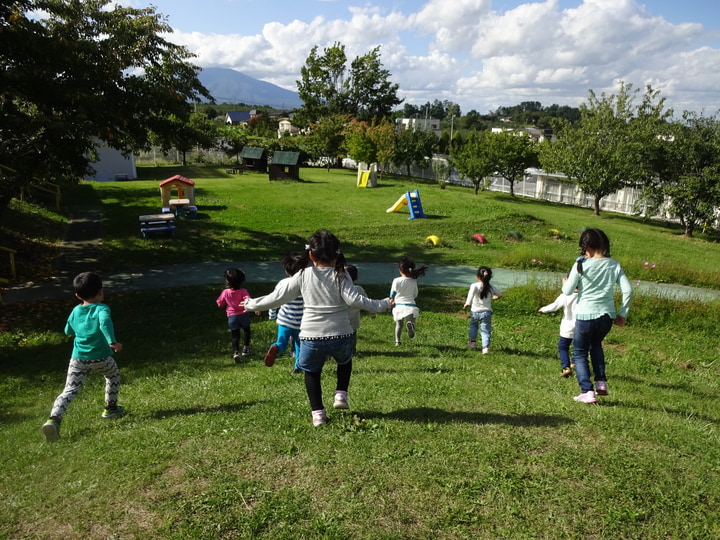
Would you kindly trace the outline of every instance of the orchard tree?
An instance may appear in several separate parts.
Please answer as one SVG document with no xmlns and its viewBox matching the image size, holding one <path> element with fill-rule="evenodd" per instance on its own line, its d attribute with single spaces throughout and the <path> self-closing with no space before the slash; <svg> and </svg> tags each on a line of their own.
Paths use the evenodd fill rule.
<svg viewBox="0 0 720 540">
<path fill-rule="evenodd" d="M 183 47 L 171 43 L 164 36 L 172 32 L 164 17 L 151 7 L 138 9 L 109 4 L 108 0 L 69 1 L 65 0 L 9 0 L 0 4 L 0 32 L 2 36 L 0 80 L 0 163 L 8 169 L 0 182 L 0 212 L 25 183 L 36 181 L 73 182 L 91 171 L 89 165 L 97 156 L 94 139 L 100 139 L 113 148 L 126 152 L 148 147 L 151 131 L 161 136 L 172 135 L 176 119 L 187 121 L 192 111 L 191 102 L 210 97 L 197 78 L 198 68 L 188 62 L 192 55 Z"/>
<path fill-rule="evenodd" d="M 390 72 L 382 67 L 379 47 L 353 60 L 348 68 L 345 46 L 336 42 L 333 46 L 326 48 L 319 54 L 317 45 L 312 48 L 305 64 L 301 69 L 301 78 L 297 83 L 299 96 L 304 104 L 298 111 L 295 118 L 297 125 L 306 126 L 319 121 L 322 117 L 330 115 L 349 115 L 360 120 L 369 121 L 375 118 L 379 119 L 390 115 L 393 109 L 403 101 L 396 96 L 399 86 L 390 82 Z"/>
<path fill-rule="evenodd" d="M 528 136 L 520 132 L 505 132 L 498 133 L 487 133 L 484 139 L 484 143 L 495 172 L 510 183 L 510 194 L 514 197 L 514 182 L 523 179 L 526 168 L 539 166 L 539 161 L 537 144 Z"/>
<path fill-rule="evenodd" d="M 541 146 L 540 160 L 545 171 L 563 173 L 576 183 L 581 190 L 593 197 L 594 214 L 599 216 L 601 199 L 626 186 L 638 185 L 646 181 L 649 173 L 647 147 L 653 135 L 647 126 L 656 124 L 663 112 L 662 101 L 655 107 L 647 106 L 647 117 L 638 117 L 638 108 L 633 105 L 634 93 L 631 85 L 622 83 L 617 95 L 596 94 L 591 90 L 588 102 L 580 107 L 581 115 L 579 124 L 575 126 L 563 119 L 557 123 L 557 142 L 552 143 L 546 142 Z M 659 94 L 647 86 L 643 104 L 653 104 Z"/>
<path fill-rule="evenodd" d="M 337 165 L 340 158 L 346 153 L 344 131 L 351 118 L 347 115 L 335 114 L 323 118 L 311 126 L 309 135 L 304 138 L 302 146 L 303 150 L 315 160 L 322 162 L 327 166 L 328 173 L 332 165 Z"/>
<path fill-rule="evenodd" d="M 477 197 L 480 188 L 485 178 L 491 175 L 494 171 L 494 162 L 488 151 L 488 147 L 483 139 L 488 135 L 472 133 L 458 151 L 454 153 L 451 160 L 460 175 L 470 179 L 474 186 L 474 192 Z"/>
<path fill-rule="evenodd" d="M 415 164 L 422 168 L 426 167 L 432 157 L 437 140 L 433 132 L 413 129 L 405 129 L 396 134 L 395 139 L 395 147 L 393 161 L 396 165 L 405 167 L 407 172 L 407 177 L 411 176 L 411 166 Z"/>
<path fill-rule="evenodd" d="M 646 215 L 654 215 L 666 204 L 667 211 L 678 218 L 687 237 L 692 237 L 697 228 L 713 221 L 720 203 L 720 126 L 717 115 L 708 117 L 685 111 L 682 120 L 668 124 L 656 139 L 657 143 L 653 155 L 652 166 L 655 174 L 644 188 L 639 205 Z"/>
</svg>

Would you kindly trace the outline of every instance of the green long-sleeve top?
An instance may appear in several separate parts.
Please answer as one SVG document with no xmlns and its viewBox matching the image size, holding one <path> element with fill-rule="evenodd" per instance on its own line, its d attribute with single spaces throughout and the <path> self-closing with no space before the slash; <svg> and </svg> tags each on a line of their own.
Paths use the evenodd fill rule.
<svg viewBox="0 0 720 540">
<path fill-rule="evenodd" d="M 575 315 L 577 320 L 592 320 L 607 314 L 614 319 L 617 315 L 626 318 L 632 301 L 633 291 L 631 284 L 618 262 L 610 258 L 585 258 L 582 263 L 583 272 L 581 275 L 577 270 L 577 264 L 573 265 L 569 275 L 562 288 L 564 294 L 571 295 L 578 288 L 578 297 Z M 616 312 L 614 296 L 616 283 L 620 288 L 622 295 L 621 308 Z"/>
<path fill-rule="evenodd" d="M 80 304 L 72 310 L 65 327 L 65 333 L 70 336 L 74 336 L 74 345 L 71 357 L 86 360 L 97 360 L 108 357 L 114 353 L 109 344 L 116 342 L 113 325 L 110 314 L 110 308 L 105 304 L 101 303 Z"/>
</svg>

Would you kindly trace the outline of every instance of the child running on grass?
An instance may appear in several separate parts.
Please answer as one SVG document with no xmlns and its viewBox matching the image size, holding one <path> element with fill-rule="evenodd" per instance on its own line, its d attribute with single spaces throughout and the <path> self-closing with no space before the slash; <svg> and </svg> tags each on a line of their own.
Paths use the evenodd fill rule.
<svg viewBox="0 0 720 540">
<path fill-rule="evenodd" d="M 491 343 L 492 321 L 492 301 L 501 297 L 502 293 L 490 283 L 492 276 L 492 270 L 486 266 L 480 266 L 477 271 L 476 275 L 477 281 L 470 286 L 469 291 L 463 309 L 470 307 L 471 311 L 470 316 L 469 337 L 468 346 L 472 349 L 476 348 L 476 341 L 479 327 L 481 336 L 482 348 L 482 353 L 487 355 Z"/>
<path fill-rule="evenodd" d="M 49 418 L 41 428 L 48 442 L 56 442 L 60 437 L 60 426 L 67 408 L 82 387 L 88 375 L 92 372 L 98 372 L 105 377 L 105 406 L 102 418 L 114 418 L 124 415 L 124 408 L 117 404 L 120 381 L 120 374 L 112 353 L 122 351 L 122 344 L 116 341 L 109 307 L 103 303 L 104 297 L 102 278 L 94 272 L 83 272 L 75 277 L 73 283 L 75 296 L 82 302 L 72 310 L 65 327 L 65 334 L 75 337 L 64 390 L 55 400 Z"/>
<path fill-rule="evenodd" d="M 633 296 L 632 286 L 619 263 L 610 258 L 610 241 L 602 230 L 595 228 L 584 229 L 580 236 L 579 243 L 581 255 L 571 269 L 567 280 L 563 286 L 563 293 L 569 295 L 577 288 L 578 292 L 573 348 L 573 359 L 581 393 L 573 400 L 584 403 L 597 403 L 596 395 L 608 395 L 604 354 L 602 343 L 614 324 L 624 327 Z M 616 285 L 619 285 L 622 295 L 621 308 L 616 312 L 614 294 Z M 589 357 L 591 360 L 595 383 L 595 388 L 590 379 Z"/>
<path fill-rule="evenodd" d="M 321 373 L 327 357 L 333 357 L 337 364 L 337 379 L 334 396 L 333 409 L 348 409 L 348 389 L 352 371 L 352 328 L 349 321 L 348 310 L 350 306 L 373 312 L 387 311 L 393 306 L 390 299 L 372 300 L 359 294 L 354 288 L 345 270 L 345 258 L 341 252 L 339 240 L 329 231 L 323 229 L 315 232 L 310 238 L 304 254 L 304 261 L 311 263 L 266 296 L 245 301 L 245 308 L 251 310 L 263 310 L 279 306 L 302 295 L 304 306 L 300 335 L 300 349 L 296 364 L 304 373 L 305 384 L 312 414 L 313 426 L 325 425 L 329 420 L 323 403 L 321 385 Z"/>
<path fill-rule="evenodd" d="M 560 375 L 566 378 L 572 376 L 575 365 L 572 361 L 571 363 L 569 350 L 573 340 L 575 325 L 575 311 L 578 295 L 576 289 L 570 296 L 562 293 L 550 304 L 544 306 L 539 309 L 539 313 L 548 313 L 557 311 L 563 308 L 563 315 L 560 324 L 560 336 L 558 342 L 558 350 L 561 366 L 561 370 Z M 562 281 L 564 284 L 567 280 L 566 276 Z"/>
<path fill-rule="evenodd" d="M 353 356 L 357 356 L 357 334 L 360 327 L 361 320 L 360 313 L 360 309 L 352 307 L 348 307 L 348 313 L 351 326 L 353 330 Z M 362 286 L 356 283 L 359 277 L 359 273 L 357 267 L 353 265 L 346 265 L 345 270 L 352 280 L 355 290 L 363 296 L 367 297 L 367 293 Z M 374 319 L 377 316 L 375 312 L 370 313 L 370 317 Z"/>
<path fill-rule="evenodd" d="M 251 355 L 250 343 L 251 337 L 251 314 L 244 309 L 244 301 L 250 297 L 248 291 L 240 286 L 245 282 L 245 275 L 240 268 L 230 268 L 225 271 L 224 276 L 227 286 L 216 300 L 217 306 L 226 310 L 227 320 L 231 335 L 232 355 L 235 362 L 240 363 L 241 357 L 247 357 Z M 242 352 L 240 352 L 240 330 L 244 331 Z"/>
<path fill-rule="evenodd" d="M 286 351 L 291 340 L 295 351 L 296 360 L 299 352 L 299 340 L 300 326 L 302 318 L 304 302 L 302 296 L 298 296 L 297 298 L 281 306 L 277 311 L 275 318 L 277 325 L 277 339 L 270 347 L 264 358 L 265 365 L 269 367 L 273 366 L 277 355 Z M 276 287 L 281 286 L 285 280 L 289 280 L 294 275 L 305 267 L 305 261 L 300 255 L 287 255 L 280 261 L 288 277 L 280 281 Z M 298 369 L 296 364 L 295 370 Z"/>
<path fill-rule="evenodd" d="M 413 259 L 409 257 L 402 257 L 399 263 L 399 272 L 401 277 L 394 279 L 391 285 L 391 297 L 394 301 L 395 306 L 392 311 L 395 324 L 395 346 L 401 345 L 402 330 L 406 327 L 408 336 L 411 340 L 415 336 L 417 320 L 419 315 L 419 310 L 415 302 L 418 293 L 417 278 L 425 275 L 428 265 L 417 268 Z"/>
</svg>

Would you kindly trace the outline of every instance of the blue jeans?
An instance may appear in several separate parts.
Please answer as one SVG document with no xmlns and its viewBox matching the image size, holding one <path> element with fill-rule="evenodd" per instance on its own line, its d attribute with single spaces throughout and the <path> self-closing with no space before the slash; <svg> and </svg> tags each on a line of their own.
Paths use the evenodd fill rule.
<svg viewBox="0 0 720 540">
<path fill-rule="evenodd" d="M 561 368 L 570 367 L 570 363 L 571 364 L 569 351 L 571 346 L 573 342 L 573 339 L 560 336 L 558 343 L 558 351 L 561 364 Z"/>
<path fill-rule="evenodd" d="M 590 379 L 590 372 L 588 358 L 590 358 L 595 381 L 606 381 L 604 352 L 602 346 L 602 341 L 612 328 L 613 320 L 608 314 L 592 320 L 576 320 L 575 330 L 573 342 L 573 360 L 575 364 L 576 377 L 583 393 L 593 390 L 593 385 Z"/>
<path fill-rule="evenodd" d="M 343 365 L 352 360 L 353 339 L 351 335 L 346 336 L 315 340 L 301 339 L 299 355 L 296 360 L 297 366 L 304 371 L 316 373 L 321 372 L 327 358 L 332 357 L 338 365 Z"/>
<path fill-rule="evenodd" d="M 481 335 L 482 345 L 483 348 L 489 347 L 491 340 L 491 333 L 492 311 L 487 310 L 485 311 L 472 311 L 470 315 L 469 340 L 476 341 L 479 329 Z"/>
</svg>

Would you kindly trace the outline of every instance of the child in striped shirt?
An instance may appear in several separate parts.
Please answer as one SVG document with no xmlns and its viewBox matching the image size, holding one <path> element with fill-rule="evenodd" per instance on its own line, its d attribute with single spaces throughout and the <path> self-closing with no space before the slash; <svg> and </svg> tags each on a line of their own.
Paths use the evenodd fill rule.
<svg viewBox="0 0 720 540">
<path fill-rule="evenodd" d="M 270 347 L 264 359 L 265 365 L 269 367 L 273 366 L 277 355 L 286 351 L 291 339 L 295 350 L 295 358 L 297 359 L 299 351 L 299 342 L 300 324 L 302 319 L 304 304 L 302 296 L 301 295 L 277 309 L 276 320 L 278 326 L 277 333 L 277 339 Z M 278 283 L 276 287 L 288 280 L 295 274 L 304 268 L 304 259 L 298 255 L 290 255 L 284 257 L 281 262 L 288 277 Z M 295 366 L 294 372 L 299 373 L 299 369 Z"/>
</svg>

